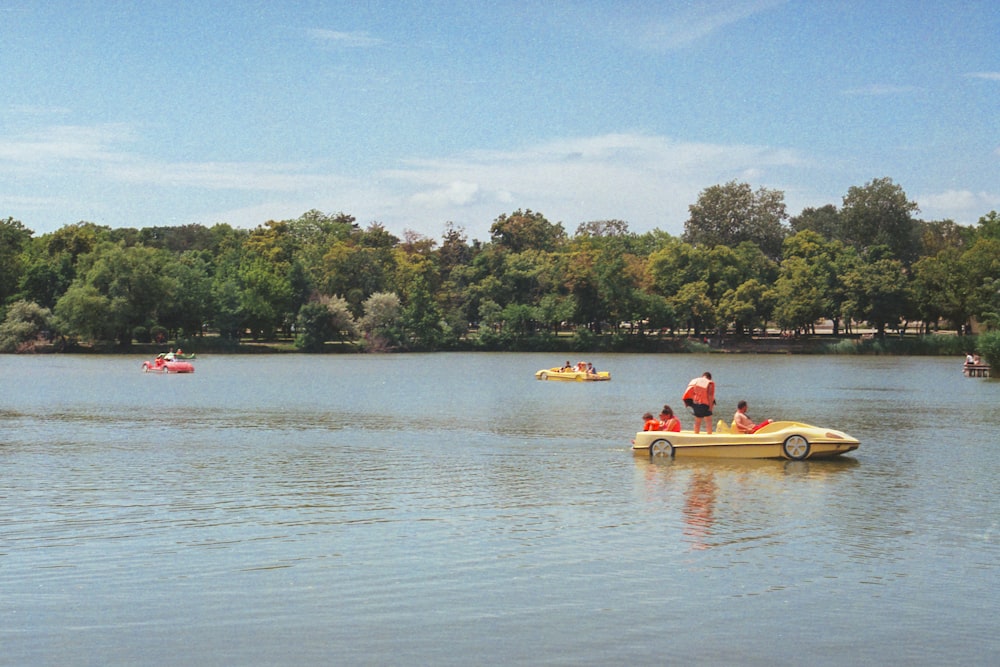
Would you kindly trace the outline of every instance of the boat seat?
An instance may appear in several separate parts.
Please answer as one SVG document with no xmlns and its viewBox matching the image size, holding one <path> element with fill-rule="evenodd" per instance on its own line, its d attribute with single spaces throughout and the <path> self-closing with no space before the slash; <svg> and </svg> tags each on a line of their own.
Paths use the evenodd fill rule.
<svg viewBox="0 0 1000 667">
<path fill-rule="evenodd" d="M 716 424 L 714 432 L 719 433 L 728 434 L 732 432 L 730 428 L 725 421 L 720 419 Z"/>
</svg>

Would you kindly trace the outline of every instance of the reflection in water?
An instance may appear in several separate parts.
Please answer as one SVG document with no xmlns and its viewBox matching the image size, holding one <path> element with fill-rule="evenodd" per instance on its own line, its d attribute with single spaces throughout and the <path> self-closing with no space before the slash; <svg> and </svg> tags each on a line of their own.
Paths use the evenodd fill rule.
<svg viewBox="0 0 1000 667">
<path fill-rule="evenodd" d="M 706 549 L 710 546 L 706 541 L 710 534 L 713 521 L 713 513 L 717 489 L 713 473 L 709 471 L 697 471 L 690 476 L 689 483 L 686 491 L 683 512 L 686 526 L 684 533 L 690 540 L 694 549 Z"/>
<path fill-rule="evenodd" d="M 853 457 L 820 461 L 787 461 L 760 459 L 633 458 L 645 481 L 643 485 L 646 502 L 665 505 L 681 527 L 681 537 L 692 549 L 701 550 L 737 544 L 744 550 L 752 543 L 760 541 L 767 543 L 779 537 L 788 513 L 807 508 L 821 515 L 833 510 L 824 505 L 832 478 L 861 467 Z"/>
</svg>

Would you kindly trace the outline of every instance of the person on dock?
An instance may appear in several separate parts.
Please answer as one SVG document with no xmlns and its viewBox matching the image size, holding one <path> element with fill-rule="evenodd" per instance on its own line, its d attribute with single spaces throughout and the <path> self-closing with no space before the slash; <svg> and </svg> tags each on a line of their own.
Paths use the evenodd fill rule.
<svg viewBox="0 0 1000 667">
<path fill-rule="evenodd" d="M 704 420 L 706 426 L 706 431 L 709 435 L 713 433 L 712 410 L 715 404 L 715 385 L 710 372 L 705 372 L 702 376 L 692 379 L 689 383 L 683 397 L 684 403 L 692 409 L 694 416 L 694 433 L 699 434 Z"/>
</svg>

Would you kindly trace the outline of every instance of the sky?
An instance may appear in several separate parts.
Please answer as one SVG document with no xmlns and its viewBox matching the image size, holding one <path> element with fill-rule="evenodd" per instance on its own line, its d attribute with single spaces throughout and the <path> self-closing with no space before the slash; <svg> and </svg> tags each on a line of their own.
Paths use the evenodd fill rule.
<svg viewBox="0 0 1000 667">
<path fill-rule="evenodd" d="M 657 229 L 679 236 L 691 206 L 705 188 L 734 181 L 783 192 L 790 216 L 810 207 L 841 204 L 849 189 L 888 176 L 919 206 L 921 219 L 973 224 L 1000 204 L 1000 7 L 995 0 L 808 0 L 602 1 L 244 1 L 0 0 L 0 220 L 11 216 L 39 235 L 82 221 L 119 228 L 227 223 L 250 230 L 270 220 L 294 219 L 311 210 L 352 215 L 363 228 L 377 222 L 399 237 L 408 231 L 440 240 L 449 223 L 472 239 L 489 240 L 489 228 L 499 215 L 530 208 L 573 233 L 583 222 L 618 219 L 638 234 Z"/>
</svg>

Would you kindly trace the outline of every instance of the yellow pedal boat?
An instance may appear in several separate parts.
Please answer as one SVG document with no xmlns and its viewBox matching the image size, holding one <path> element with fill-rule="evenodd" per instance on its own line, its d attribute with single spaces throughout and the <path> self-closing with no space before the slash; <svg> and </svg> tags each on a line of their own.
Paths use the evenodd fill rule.
<svg viewBox="0 0 1000 667">
<path fill-rule="evenodd" d="M 843 432 L 792 421 L 775 421 L 750 434 L 732 432 L 724 422 L 720 422 L 711 435 L 704 432 L 697 434 L 691 431 L 672 432 L 660 431 L 645 431 L 637 433 L 632 448 L 634 453 L 654 457 L 766 458 L 800 460 L 835 457 L 857 449 L 860 444 L 859 440 Z"/>
<path fill-rule="evenodd" d="M 560 368 L 552 368 L 539 370 L 535 374 L 536 379 L 543 380 L 584 381 L 607 381 L 611 379 L 610 372 L 604 371 L 600 371 L 596 373 L 589 373 L 581 371 L 565 371 Z"/>
</svg>

